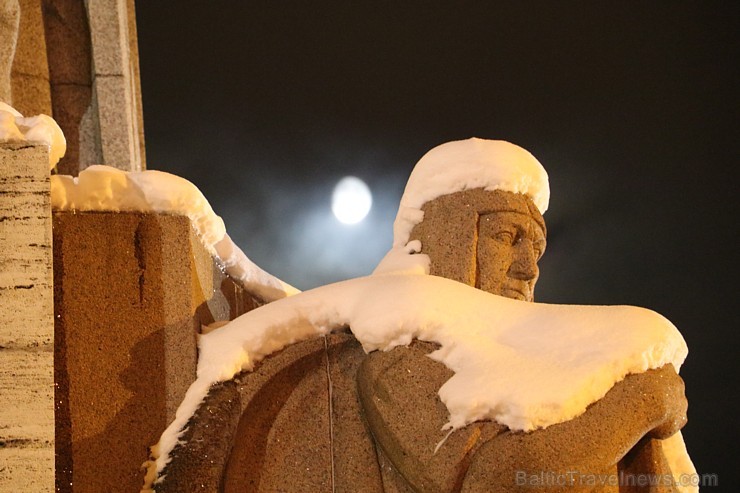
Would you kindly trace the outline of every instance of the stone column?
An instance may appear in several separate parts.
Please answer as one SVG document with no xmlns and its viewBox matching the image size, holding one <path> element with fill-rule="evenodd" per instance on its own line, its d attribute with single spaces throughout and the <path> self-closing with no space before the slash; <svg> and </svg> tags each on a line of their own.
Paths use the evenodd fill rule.
<svg viewBox="0 0 740 493">
<path fill-rule="evenodd" d="M 102 157 L 98 126 L 98 119 L 93 96 L 92 79 L 91 42 L 86 10 L 83 0 L 42 0 L 44 27 L 47 50 L 53 116 L 62 129 L 67 140 L 67 153 L 56 166 L 60 174 L 77 175 L 83 162 L 85 166 L 93 163 L 102 164 Z"/>
<path fill-rule="evenodd" d="M 12 68 L 12 106 L 25 116 L 41 114 L 52 115 L 52 110 L 46 40 L 44 33 L 44 24 L 40 0 L 19 0 L 20 10 L 20 20 L 16 50 Z"/>
<path fill-rule="evenodd" d="M 0 321 L 0 442 L 0 491 L 54 491 L 54 457 L 53 300 L 51 216 L 47 149 L 42 146 L 2 143 L 0 147 Z"/>
<path fill-rule="evenodd" d="M 10 103 L 11 97 L 11 70 L 15 53 L 20 16 L 20 8 L 18 4 L 18 0 L 0 0 L 0 100 Z"/>
<path fill-rule="evenodd" d="M 139 171 L 144 168 L 141 107 L 138 73 L 138 54 L 135 50 L 137 45 L 131 42 L 131 36 L 136 36 L 136 32 L 130 32 L 130 28 L 135 28 L 133 13 L 133 4 L 126 0 L 86 0 L 92 46 L 93 78 L 93 90 L 96 101 L 103 163 L 126 170 Z"/>
</svg>

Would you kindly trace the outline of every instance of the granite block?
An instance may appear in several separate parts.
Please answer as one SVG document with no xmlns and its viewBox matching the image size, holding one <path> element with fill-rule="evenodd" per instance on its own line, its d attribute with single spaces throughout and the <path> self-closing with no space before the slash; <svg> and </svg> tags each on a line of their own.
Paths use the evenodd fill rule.
<svg viewBox="0 0 740 493">
<path fill-rule="evenodd" d="M 197 355 L 196 338 L 202 324 L 228 319 L 258 305 L 241 288 L 231 285 L 200 242 L 186 217 L 150 213 L 56 212 L 54 216 L 55 322 L 55 370 L 57 413 L 57 485 L 60 491 L 88 492 L 111 491 L 137 491 L 142 485 L 141 466 L 148 456 L 148 451 L 171 420 L 195 374 Z"/>
</svg>

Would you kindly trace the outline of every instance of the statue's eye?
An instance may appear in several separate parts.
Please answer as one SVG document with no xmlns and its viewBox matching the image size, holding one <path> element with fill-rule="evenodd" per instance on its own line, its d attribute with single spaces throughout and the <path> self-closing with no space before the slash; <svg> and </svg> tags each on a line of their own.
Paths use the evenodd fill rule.
<svg viewBox="0 0 740 493">
<path fill-rule="evenodd" d="M 506 244 L 513 245 L 516 237 L 512 232 L 508 231 L 498 231 L 493 237 L 495 240 Z"/>
</svg>

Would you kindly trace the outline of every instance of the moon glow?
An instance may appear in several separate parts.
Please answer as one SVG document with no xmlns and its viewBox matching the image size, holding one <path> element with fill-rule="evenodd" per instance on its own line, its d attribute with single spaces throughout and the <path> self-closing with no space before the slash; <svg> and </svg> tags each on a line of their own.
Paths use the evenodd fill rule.
<svg viewBox="0 0 740 493">
<path fill-rule="evenodd" d="M 355 224 L 361 221 L 366 217 L 370 210 L 372 205 L 372 195 L 368 186 L 361 179 L 352 176 L 348 176 L 341 179 L 334 188 L 332 196 L 332 211 L 337 219 L 344 224 Z"/>
</svg>

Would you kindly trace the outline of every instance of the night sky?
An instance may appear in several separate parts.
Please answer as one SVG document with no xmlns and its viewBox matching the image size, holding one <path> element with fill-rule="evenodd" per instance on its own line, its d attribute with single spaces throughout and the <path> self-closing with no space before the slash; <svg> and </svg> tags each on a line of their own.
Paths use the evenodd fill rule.
<svg viewBox="0 0 740 493">
<path fill-rule="evenodd" d="M 405 182 L 414 164 L 426 151 L 443 142 L 475 136 L 508 140 L 528 149 L 543 163 L 550 176 L 549 238 L 536 295 L 538 302 L 639 305 L 658 311 L 677 324 L 691 350 L 682 371 L 689 400 L 689 423 L 683 432 L 698 471 L 719 474 L 721 490 L 732 491 L 740 440 L 737 412 L 738 289 L 737 246 L 740 10 L 730 1 L 436 2 L 307 2 L 289 8 L 290 2 L 170 2 L 138 1 L 137 15 L 148 168 L 173 172 L 195 182 L 223 218 L 232 237 L 260 267 L 303 289 L 370 273 L 391 244 L 392 223 Z M 374 194 L 374 206 L 367 220 L 355 226 L 340 225 L 330 213 L 330 195 L 335 182 L 347 174 L 365 179 Z"/>
</svg>

